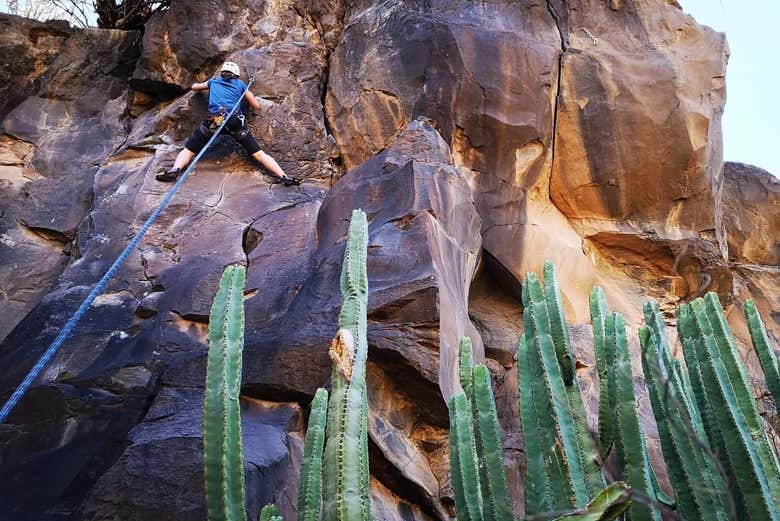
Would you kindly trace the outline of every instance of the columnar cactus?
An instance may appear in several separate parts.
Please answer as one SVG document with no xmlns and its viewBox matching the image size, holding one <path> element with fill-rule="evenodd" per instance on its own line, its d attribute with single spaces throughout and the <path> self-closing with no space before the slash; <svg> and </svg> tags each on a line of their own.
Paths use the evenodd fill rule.
<svg viewBox="0 0 780 521">
<path fill-rule="evenodd" d="M 528 274 L 523 285 L 523 295 L 525 330 L 518 352 L 521 424 L 526 441 L 529 460 L 526 470 L 526 515 L 583 507 L 593 498 L 603 485 L 598 456 L 588 432 L 576 376 L 567 374 L 574 359 L 568 336 L 568 330 L 561 309 L 556 277 L 552 265 L 548 263 L 545 268 L 547 292 L 534 272 Z M 556 341 L 563 345 L 556 346 Z"/>
<path fill-rule="evenodd" d="M 776 456 L 772 450 L 748 384 L 745 368 L 738 356 L 735 345 L 716 295 L 710 292 L 704 299 L 698 299 L 678 309 L 678 327 L 686 355 L 686 362 L 692 376 L 692 386 L 702 412 L 704 426 L 734 480 L 738 514 L 741 518 L 778 520 L 780 506 L 780 475 Z"/>
<path fill-rule="evenodd" d="M 239 396 L 240 392 L 244 330 L 244 289 L 246 272 L 243 266 L 234 265 L 226 268 L 221 279 L 218 292 L 213 302 L 209 323 L 209 346 L 204 404 L 203 429 L 205 491 L 209 521 L 246 521 L 243 460 Z"/>
<path fill-rule="evenodd" d="M 561 368 L 565 386 L 574 421 L 578 451 L 585 478 L 585 483 L 590 499 L 603 487 L 604 482 L 600 469 L 601 459 L 598 454 L 597 444 L 590 434 L 587 424 L 585 410 L 578 382 L 574 373 L 575 365 L 575 356 L 571 343 L 569 330 L 561 302 L 561 293 L 555 268 L 552 262 L 546 261 L 544 265 L 544 274 L 545 296 L 550 320 L 551 334 Z"/>
<path fill-rule="evenodd" d="M 614 430 L 612 410 L 615 411 L 615 393 L 610 384 L 614 378 L 614 354 L 612 350 L 607 348 L 606 337 L 606 322 L 607 312 L 605 296 L 603 290 L 598 286 L 593 288 L 590 295 L 590 307 L 597 371 L 600 383 L 599 408 L 598 424 L 599 428 L 599 446 L 602 459 L 606 457 L 612 449 Z"/>
<path fill-rule="evenodd" d="M 330 354 L 334 364 L 331 381 L 332 387 L 328 409 L 323 472 L 323 509 L 325 521 L 371 521 L 368 456 L 366 367 L 367 347 L 366 328 L 368 285 L 366 267 L 368 232 L 365 213 L 356 209 L 352 214 L 341 277 L 342 308 L 339 317 L 339 330 L 331 347 Z"/>
<path fill-rule="evenodd" d="M 478 490 L 483 519 L 487 521 L 512 521 L 514 517 L 503 461 L 502 437 L 498 419 L 489 370 L 482 364 L 474 366 L 471 340 L 465 336 L 460 343 L 459 370 L 461 385 L 464 390 L 464 395 L 471 409 L 475 448 L 474 455 L 479 463 L 479 481 L 474 488 Z M 458 486 L 473 486 L 467 483 L 462 484 L 462 477 L 457 477 Z M 452 468 L 454 472 L 461 473 L 460 464 Z M 470 454 L 466 453 L 455 457 L 470 458 Z M 464 497 L 468 492 L 464 491 L 460 497 Z M 451 400 L 453 407 L 458 406 Z"/>
<path fill-rule="evenodd" d="M 633 376 L 624 321 L 620 313 L 614 313 L 606 318 L 606 333 L 608 348 L 613 354 L 614 369 L 611 373 L 610 389 L 614 389 L 615 400 L 614 419 L 614 442 L 619 462 L 623 471 L 626 483 L 633 489 L 645 493 L 649 498 L 656 500 L 655 481 L 647 452 L 645 436 L 641 429 L 637 412 L 638 405 L 635 398 Z M 652 520 L 660 521 L 660 512 L 639 501 L 634 501 L 626 517 L 629 521 Z"/>
<path fill-rule="evenodd" d="M 312 402 L 304 448 L 304 453 L 299 482 L 298 509 L 298 521 L 319 521 L 322 501 L 322 467 L 323 451 L 327 413 L 328 395 L 326 389 L 318 389 Z"/>
<path fill-rule="evenodd" d="M 654 501 L 658 499 L 659 487 L 649 460 L 644 434 L 641 429 L 637 412 L 638 407 L 634 391 L 633 374 L 624 319 L 619 313 L 607 314 L 606 303 L 603 291 L 596 286 L 591 293 L 590 300 L 597 368 L 601 389 L 599 416 L 600 436 L 602 443 L 602 453 L 605 458 L 613 445 L 626 482 L 631 488 L 642 492 Z M 633 503 L 626 517 L 632 521 L 653 519 L 660 521 L 660 512 L 639 501 Z"/>
<path fill-rule="evenodd" d="M 458 392 L 449 400 L 450 435 L 452 488 L 455 496 L 457 517 L 458 521 L 483 521 L 483 507 L 480 483 L 480 473 L 477 455 L 473 421 L 473 415 L 471 403 L 463 392 Z"/>
<path fill-rule="evenodd" d="M 368 407 L 365 377 L 367 353 L 366 324 L 368 286 L 366 269 L 367 237 L 366 215 L 358 209 L 352 215 L 341 277 L 342 306 L 339 318 L 339 330 L 331 346 L 330 355 L 334 365 L 332 376 L 332 399 L 328 403 L 328 393 L 323 389 L 318 390 L 312 403 L 299 488 L 298 520 L 303 521 L 319 521 L 322 507 L 324 521 L 370 521 L 368 449 Z M 209 349 L 204 410 L 204 472 L 209 521 L 246 521 L 239 399 L 244 322 L 243 301 L 246 268 L 231 265 L 225 271 L 212 306 L 209 328 Z M 282 521 L 274 505 L 266 505 L 261 514 L 261 520 Z"/>
<path fill-rule="evenodd" d="M 477 415 L 477 431 L 480 442 L 481 458 L 484 463 L 484 469 L 481 486 L 484 513 L 486 521 L 513 521 L 514 517 L 503 461 L 503 453 L 501 429 L 498 420 L 495 399 L 493 393 L 490 374 L 486 366 L 480 364 L 474 367 L 474 390 L 473 399 Z"/>
<path fill-rule="evenodd" d="M 725 485 L 719 472 L 690 389 L 690 383 L 678 360 L 672 360 L 665 334 L 665 329 L 657 304 L 651 302 L 644 305 L 646 325 L 639 330 L 642 353 L 642 365 L 649 396 L 658 428 L 661 445 L 670 481 L 676 497 L 676 509 L 688 521 L 718 520 L 723 521 L 730 518 Z"/>
<path fill-rule="evenodd" d="M 460 344 L 459 368 L 461 385 L 465 390 L 453 396 L 449 402 L 450 420 L 451 469 L 458 521 L 513 521 L 514 517 L 502 456 L 501 434 L 489 372 L 486 366 L 479 364 L 474 367 L 470 339 L 464 337 Z M 556 518 L 557 521 L 608 521 L 621 515 L 630 504 L 628 489 L 624 483 L 614 483 L 595 495 L 594 499 L 582 508 L 575 509 L 569 514 Z M 526 452 L 531 466 L 531 461 L 539 463 L 539 456 L 532 453 L 529 443 L 534 434 L 526 437 Z M 529 491 L 527 482 L 526 495 Z"/>
<path fill-rule="evenodd" d="M 770 344 L 766 329 L 753 301 L 748 299 L 744 304 L 744 311 L 747 321 L 753 346 L 758 358 L 765 376 L 766 384 L 769 391 L 773 396 L 778 413 L 780 413 L 780 373 L 778 366 L 777 358 Z"/>
</svg>

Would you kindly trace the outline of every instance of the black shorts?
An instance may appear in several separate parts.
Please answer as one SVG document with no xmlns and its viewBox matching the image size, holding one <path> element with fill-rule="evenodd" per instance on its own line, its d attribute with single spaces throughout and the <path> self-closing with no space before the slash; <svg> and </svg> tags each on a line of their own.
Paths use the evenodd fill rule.
<svg viewBox="0 0 780 521">
<path fill-rule="evenodd" d="M 234 114 L 228 121 L 222 130 L 236 140 L 251 156 L 262 149 L 252 135 L 247 125 L 245 116 L 242 114 Z M 185 147 L 193 153 L 198 153 L 203 149 L 214 132 L 211 128 L 213 125 L 213 121 L 207 117 L 201 124 L 192 136 L 186 142 Z"/>
</svg>

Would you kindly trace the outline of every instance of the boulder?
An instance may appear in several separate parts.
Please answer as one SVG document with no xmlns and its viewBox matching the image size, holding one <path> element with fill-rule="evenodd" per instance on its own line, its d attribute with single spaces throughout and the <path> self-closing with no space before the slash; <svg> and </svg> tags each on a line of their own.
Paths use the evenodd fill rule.
<svg viewBox="0 0 780 521">
<path fill-rule="evenodd" d="M 780 267 L 780 180 L 770 173 L 760 168 L 740 163 L 726 162 L 724 168 L 723 207 L 723 217 L 728 243 L 729 261 L 737 263 Z"/>
<path fill-rule="evenodd" d="M 4 117 L 13 108 L 27 97 L 34 94 L 41 88 L 43 75 L 62 49 L 63 45 L 74 30 L 65 21 L 54 21 L 42 22 L 8 14 L 0 13 L 0 87 L 0 118 Z"/>
<path fill-rule="evenodd" d="M 0 244 L 0 338 L 4 338 L 16 325 L 44 296 L 61 273 L 72 252 L 71 243 L 91 204 L 93 179 L 99 166 L 125 139 L 124 115 L 128 104 L 127 77 L 137 56 L 138 33 L 134 32 L 88 29 L 74 34 L 58 45 L 59 54 L 40 78 L 41 87 L 11 110 L 2 121 L 3 134 L 0 144 L 4 171 L 9 172 L 0 184 L 0 237 L 4 237 Z M 41 53 L 51 37 L 40 27 Z"/>
<path fill-rule="evenodd" d="M 156 397 L 145 418 L 128 433 L 129 445 L 111 468 L 100 477 L 85 502 L 83 519 L 93 521 L 115 519 L 120 505 L 123 519 L 140 521 L 156 517 L 173 521 L 202 520 L 206 518 L 203 481 L 203 466 L 202 417 L 203 394 L 200 390 L 165 388 Z M 298 471 L 302 454 L 303 420 L 298 404 L 260 401 L 247 398 L 241 401 L 241 415 L 246 487 L 249 518 L 256 519 L 263 505 L 275 501 L 287 517 L 294 517 L 298 485 L 292 477 Z"/>
</svg>

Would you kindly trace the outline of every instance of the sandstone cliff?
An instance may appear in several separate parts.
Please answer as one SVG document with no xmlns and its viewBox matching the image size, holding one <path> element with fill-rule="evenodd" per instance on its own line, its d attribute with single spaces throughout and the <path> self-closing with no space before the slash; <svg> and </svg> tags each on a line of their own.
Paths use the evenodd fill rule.
<svg viewBox="0 0 780 521">
<path fill-rule="evenodd" d="M 664 311 L 713 289 L 724 301 L 760 395 L 763 380 L 736 303 L 754 297 L 775 340 L 780 336 L 780 186 L 770 173 L 722 161 L 721 130 L 728 48 L 723 35 L 698 25 L 672 1 L 660 0 L 456 0 L 276 0 L 190 0 L 152 17 L 142 33 L 67 27 L 1 15 L 0 53 L 4 75 L 0 115 L 0 396 L 4 400 L 166 193 L 152 174 L 169 165 L 205 109 L 206 97 L 186 91 L 192 82 L 208 79 L 226 58 L 257 74 L 253 90 L 264 106 L 252 119 L 253 133 L 286 170 L 306 179 L 299 188 L 286 188 L 263 175 L 229 139 L 218 141 L 0 432 L 0 510 L 17 520 L 203 520 L 201 415 L 208 310 L 223 266 L 239 261 L 248 265 L 242 414 L 251 516 L 272 499 L 291 520 L 308 402 L 331 372 L 327 351 L 336 323 L 340 262 L 350 209 L 362 207 L 369 215 L 369 360 L 370 440 L 374 515 L 380 521 L 449 519 L 453 503 L 448 472 L 446 397 L 455 389 L 456 338 L 467 333 L 494 373 L 514 494 L 519 498 L 523 446 L 517 428 L 516 344 L 523 327 L 518 280 L 548 259 L 556 262 L 590 412 L 597 406 L 586 295 L 595 283 L 603 286 L 611 306 L 624 313 L 632 330 L 639 324 L 643 300 L 656 298 Z M 645 429 L 655 432 L 646 396 L 641 396 Z"/>
</svg>

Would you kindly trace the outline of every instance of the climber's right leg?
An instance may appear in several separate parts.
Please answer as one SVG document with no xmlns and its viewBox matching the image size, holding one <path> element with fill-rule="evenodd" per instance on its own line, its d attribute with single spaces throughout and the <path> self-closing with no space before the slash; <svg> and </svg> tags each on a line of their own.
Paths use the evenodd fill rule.
<svg viewBox="0 0 780 521">
<path fill-rule="evenodd" d="M 173 167 L 169 170 L 158 173 L 155 177 L 158 181 L 167 182 L 172 182 L 177 180 L 182 171 L 198 152 L 204 148 L 211 136 L 204 127 L 204 123 L 198 127 L 194 134 L 186 141 L 185 148 L 180 151 L 175 160 Z"/>
</svg>

